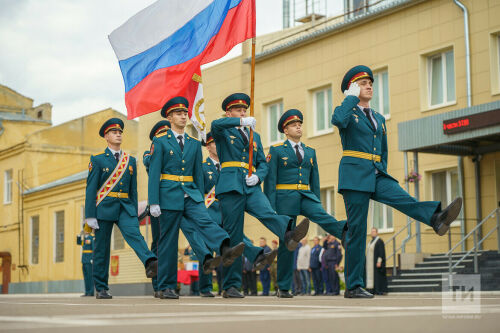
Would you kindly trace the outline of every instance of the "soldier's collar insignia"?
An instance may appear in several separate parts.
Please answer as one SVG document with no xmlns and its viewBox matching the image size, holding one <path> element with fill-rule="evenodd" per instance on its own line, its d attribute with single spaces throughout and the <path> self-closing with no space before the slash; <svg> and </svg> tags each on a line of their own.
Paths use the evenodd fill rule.
<svg viewBox="0 0 500 333">
<path fill-rule="evenodd" d="M 236 137 L 231 135 L 229 137 L 232 139 L 236 139 Z"/>
<path fill-rule="evenodd" d="M 356 124 L 357 123 L 359 122 L 359 117 L 358 119 L 359 116 L 355 114 L 352 115 L 355 117 Z"/>
<path fill-rule="evenodd" d="M 211 171 L 206 172 L 211 175 L 212 174 L 214 173 Z"/>
<path fill-rule="evenodd" d="M 282 157 L 283 160 L 287 160 L 289 158 L 287 157 Z"/>
</svg>

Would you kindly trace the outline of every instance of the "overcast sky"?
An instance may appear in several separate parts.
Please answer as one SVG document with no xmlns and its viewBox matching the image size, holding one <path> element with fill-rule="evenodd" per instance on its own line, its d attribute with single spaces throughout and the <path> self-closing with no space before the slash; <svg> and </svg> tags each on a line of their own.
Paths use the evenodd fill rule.
<svg viewBox="0 0 500 333">
<path fill-rule="evenodd" d="M 53 104 L 53 123 L 57 124 L 110 107 L 126 114 L 124 100 L 124 86 L 117 60 L 107 38 L 108 34 L 137 12 L 154 2 L 154 0 L 87 0 L 81 1 L 59 0 L 0 0 L 0 84 L 5 85 L 34 100 L 35 105 L 47 102 Z M 282 0 L 257 0 L 257 35 L 282 29 Z M 241 48 L 232 50 L 232 55 L 240 53 Z"/>
</svg>

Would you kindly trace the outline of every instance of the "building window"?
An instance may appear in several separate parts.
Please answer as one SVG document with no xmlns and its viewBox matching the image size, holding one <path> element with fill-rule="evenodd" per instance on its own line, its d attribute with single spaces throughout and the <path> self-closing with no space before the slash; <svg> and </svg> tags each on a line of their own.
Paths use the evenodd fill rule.
<svg viewBox="0 0 500 333">
<path fill-rule="evenodd" d="M 428 73 L 429 99 L 431 107 L 449 104 L 450 103 L 455 102 L 455 84 L 454 61 L 454 54 L 452 50 L 428 57 Z"/>
<path fill-rule="evenodd" d="M 332 132 L 333 130 L 333 126 L 330 121 L 332 117 L 333 110 L 332 99 L 332 94 L 331 87 L 327 87 L 313 92 L 313 104 L 314 126 L 314 134 L 319 135 Z"/>
<path fill-rule="evenodd" d="M 445 170 L 437 172 L 433 172 L 431 177 L 432 185 L 431 183 L 432 193 L 432 200 L 436 201 L 440 201 L 443 208 L 450 204 L 454 198 L 458 197 L 459 191 L 458 172 L 456 168 L 452 168 L 454 169 Z M 452 223 L 456 223 L 456 221 Z"/>
<path fill-rule="evenodd" d="M 381 232 L 389 232 L 393 231 L 393 217 L 392 208 L 384 204 L 371 200 L 370 199 L 369 214 L 369 221 L 370 219 L 369 225 L 373 228 L 377 228 Z M 369 233 L 371 230 L 368 230 Z"/>
<path fill-rule="evenodd" d="M 369 0 L 346 0 L 347 7 L 346 10 L 349 15 L 349 17 L 355 17 L 363 14 L 367 12 L 368 10 Z"/>
<path fill-rule="evenodd" d="M 64 260 L 64 217 L 64 211 L 57 211 L 55 214 L 55 262 L 63 262 Z"/>
<path fill-rule="evenodd" d="M 498 71 L 497 76 L 498 74 L 498 85 L 500 88 L 500 34 L 498 35 L 497 36 L 497 59 L 498 63 L 497 65 Z"/>
<path fill-rule="evenodd" d="M 31 217 L 31 264 L 38 264 L 39 262 L 39 216 L 37 215 Z"/>
<path fill-rule="evenodd" d="M 283 105 L 282 101 L 277 103 L 274 103 L 267 106 L 268 120 L 268 131 L 269 145 L 271 145 L 283 141 L 285 136 L 278 131 L 278 123 L 280 118 L 283 113 Z"/>
<path fill-rule="evenodd" d="M 283 3 L 283 29 L 289 28 L 291 26 L 290 21 L 291 21 L 290 6 L 290 0 L 283 0 L 282 5 Z"/>
<path fill-rule="evenodd" d="M 4 204 L 10 204 L 12 201 L 12 191 L 13 171 L 14 170 L 10 169 L 4 172 Z"/>
<path fill-rule="evenodd" d="M 390 116 L 389 105 L 389 96 L 388 73 L 387 69 L 379 72 L 374 73 L 373 92 L 373 96 L 371 102 L 371 107 L 376 111 L 385 116 L 386 118 Z"/>
<path fill-rule="evenodd" d="M 114 224 L 112 233 L 113 235 L 113 250 L 120 250 L 125 248 L 124 238 L 123 237 L 121 232 L 117 226 L 118 225 Z"/>
<path fill-rule="evenodd" d="M 330 188 L 321 189 L 320 194 L 320 199 L 323 207 L 327 213 L 333 216 L 335 216 L 335 188 L 333 187 L 328 187 Z M 324 235 L 328 233 L 322 228 L 320 226 L 316 224 L 317 231 L 316 234 L 319 235 Z"/>
</svg>

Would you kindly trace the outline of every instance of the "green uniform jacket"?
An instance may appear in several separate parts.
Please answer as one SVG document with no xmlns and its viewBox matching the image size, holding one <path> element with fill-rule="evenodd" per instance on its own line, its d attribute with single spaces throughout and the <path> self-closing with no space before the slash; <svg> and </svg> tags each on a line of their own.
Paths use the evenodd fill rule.
<svg viewBox="0 0 500 333">
<path fill-rule="evenodd" d="M 92 263 L 94 246 L 94 238 L 91 234 L 87 234 L 82 238 L 79 234 L 77 237 L 77 245 L 81 245 L 82 247 L 82 255 L 81 262 L 85 264 L 89 264 Z"/>
<path fill-rule="evenodd" d="M 204 193 L 205 195 L 209 193 L 212 188 L 217 184 L 219 177 L 219 173 L 216 167 L 208 156 L 203 164 L 204 184 L 205 184 Z M 220 203 L 216 200 L 210 205 L 208 209 L 209 213 L 212 218 L 217 217 L 215 221 L 219 226 L 222 222 L 221 220 L 220 207 Z"/>
<path fill-rule="evenodd" d="M 377 130 L 373 129 L 369 120 L 364 113 L 358 108 L 359 98 L 354 96 L 347 96 L 344 100 L 341 105 L 336 107 L 332 119 L 332 124 L 339 128 L 342 145 L 344 151 L 349 150 L 377 155 L 381 155 L 381 162 L 376 162 L 371 160 L 347 156 L 342 157 L 339 168 L 339 193 L 343 190 L 352 190 L 370 192 L 375 192 L 376 174 L 375 170 L 394 180 L 387 172 L 388 149 L 387 146 L 387 135 L 385 121 L 385 117 L 376 112 L 372 112 L 377 123 Z"/>
<path fill-rule="evenodd" d="M 91 155 L 87 180 L 85 204 L 85 218 L 96 218 L 99 220 L 118 221 L 120 212 L 122 206 L 131 217 L 137 216 L 138 205 L 137 186 L 137 176 L 136 161 L 134 157 L 130 156 L 129 163 L 120 181 L 111 191 L 116 192 L 128 193 L 128 198 L 123 198 L 105 197 L 96 208 L 97 196 L 97 192 L 106 181 L 115 169 L 117 162 L 110 150 L 107 147 L 104 153 L 92 156 Z"/>
<path fill-rule="evenodd" d="M 196 202 L 203 202 L 204 198 L 202 194 L 204 187 L 204 182 L 202 166 L 202 159 L 201 144 L 198 140 L 191 137 L 186 133 L 184 143 L 184 149 L 182 152 L 178 142 L 170 129 L 166 132 L 160 134 L 153 138 L 149 168 L 148 193 L 148 200 L 150 205 L 159 204 L 161 209 L 175 210 L 178 211 L 184 210 L 184 198 L 187 193 L 190 198 Z M 192 176 L 194 181 L 185 181 L 159 180 L 162 174 L 176 175 L 181 176 Z"/>
<path fill-rule="evenodd" d="M 301 143 L 304 150 L 304 156 L 300 166 L 295 151 L 287 139 L 285 142 L 272 146 L 267 157 L 269 169 L 267 177 L 264 183 L 264 191 L 274 209 L 281 214 L 292 216 L 300 215 L 301 209 L 301 197 L 304 196 L 320 203 L 320 191 L 319 174 L 315 150 Z M 309 185 L 311 190 L 276 190 L 276 184 L 296 184 Z"/>
<path fill-rule="evenodd" d="M 218 119 L 212 122 L 211 131 L 216 143 L 218 157 L 221 164 L 231 161 L 248 163 L 249 156 L 248 151 L 248 145 L 245 145 L 242 137 L 236 127 L 240 125 L 240 118 L 235 118 L 229 117 Z M 220 174 L 216 189 L 216 195 L 233 191 L 235 191 L 241 194 L 248 193 L 252 193 L 253 191 L 260 190 L 260 186 L 247 187 L 245 177 L 248 173 L 247 169 L 236 167 L 223 167 Z M 254 132 L 254 142 L 253 165 L 256 169 L 256 173 L 261 183 L 267 175 L 268 169 L 259 133 Z M 245 129 L 248 135 L 250 133 Z"/>
</svg>

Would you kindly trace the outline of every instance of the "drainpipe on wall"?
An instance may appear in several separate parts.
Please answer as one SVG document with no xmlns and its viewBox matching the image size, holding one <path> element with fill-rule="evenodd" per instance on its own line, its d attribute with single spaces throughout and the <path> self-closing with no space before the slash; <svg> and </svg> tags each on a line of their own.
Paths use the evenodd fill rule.
<svg viewBox="0 0 500 333">
<path fill-rule="evenodd" d="M 471 59 L 470 50 L 469 27 L 468 11 L 465 5 L 464 5 L 458 0 L 454 0 L 454 3 L 463 11 L 464 27 L 464 37 L 466 57 L 466 79 L 467 101 L 467 107 L 472 107 L 471 75 Z M 458 165 L 459 187 L 459 195 L 463 197 L 464 189 L 464 180 L 463 157 L 459 155 L 457 163 Z M 465 201 L 462 210 L 462 215 L 463 219 L 461 223 L 461 238 L 465 237 L 466 232 L 465 217 Z M 481 205 L 480 193 L 476 193 L 476 206 L 478 203 Z M 466 251 L 466 245 L 464 241 L 462 244 L 462 251 Z M 477 221 L 478 224 L 481 221 Z M 476 188 L 477 190 L 477 183 Z"/>
</svg>

